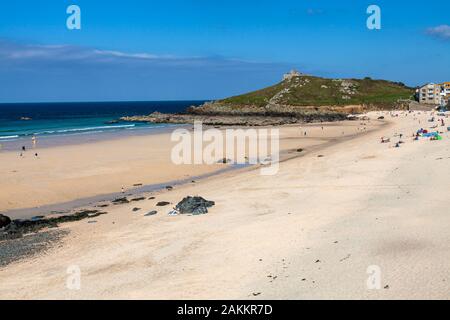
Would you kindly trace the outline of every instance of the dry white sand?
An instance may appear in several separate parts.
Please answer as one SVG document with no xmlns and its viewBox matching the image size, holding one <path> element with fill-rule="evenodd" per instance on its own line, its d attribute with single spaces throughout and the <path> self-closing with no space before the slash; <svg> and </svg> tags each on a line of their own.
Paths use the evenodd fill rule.
<svg viewBox="0 0 450 320">
<path fill-rule="evenodd" d="M 448 201 L 450 148 L 449 134 L 444 132 L 442 141 L 413 140 L 411 136 L 419 127 L 417 118 L 421 119 L 421 126 L 427 128 L 426 115 L 410 114 L 388 119 L 392 124 L 375 131 L 281 163 L 279 174 L 272 176 L 261 176 L 258 169 L 237 174 L 231 173 L 157 194 L 154 200 L 108 208 L 109 214 L 96 218 L 97 223 L 82 221 L 63 225 L 70 233 L 59 246 L 35 257 L 14 263 L 0 270 L 0 298 L 46 299 L 51 298 L 86 299 L 100 298 L 189 299 L 232 299 L 236 298 L 279 299 L 335 298 L 352 299 L 434 298 L 448 299 L 450 294 L 450 205 Z M 208 214 L 199 216 L 167 216 L 170 207 L 155 207 L 155 202 L 166 200 L 175 204 L 186 195 L 199 195 L 217 203 Z M 73 264 L 81 269 L 81 290 L 70 290 L 66 288 L 67 270 Z M 366 283 L 369 276 L 367 268 L 376 265 L 381 270 L 381 289 L 368 290 Z M 379 142 L 381 136 L 394 138 L 397 133 L 403 133 L 405 142 L 399 149 Z M 155 209 L 159 211 L 157 215 L 147 217 L 142 214 Z M 133 214 L 133 206 L 144 209 Z"/>
</svg>

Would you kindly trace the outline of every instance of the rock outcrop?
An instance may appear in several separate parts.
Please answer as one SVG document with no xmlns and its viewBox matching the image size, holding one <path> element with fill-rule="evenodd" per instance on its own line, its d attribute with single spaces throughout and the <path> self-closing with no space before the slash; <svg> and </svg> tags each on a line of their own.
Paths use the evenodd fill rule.
<svg viewBox="0 0 450 320">
<path fill-rule="evenodd" d="M 7 226 L 11 223 L 11 219 L 7 216 L 0 214 L 0 228 L 6 227 Z"/>
<path fill-rule="evenodd" d="M 195 215 L 204 214 L 208 213 L 208 208 L 214 206 L 216 202 L 205 200 L 204 198 L 197 196 L 191 197 L 193 196 L 190 196 L 186 197 L 176 205 L 175 209 L 178 213 L 183 214 L 191 214 Z"/>
</svg>

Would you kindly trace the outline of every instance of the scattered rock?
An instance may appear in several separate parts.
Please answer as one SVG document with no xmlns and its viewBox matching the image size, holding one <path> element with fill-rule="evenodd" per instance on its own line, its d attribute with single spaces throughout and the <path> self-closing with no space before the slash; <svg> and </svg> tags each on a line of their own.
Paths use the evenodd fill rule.
<svg viewBox="0 0 450 320">
<path fill-rule="evenodd" d="M 262 293 L 260 292 L 255 292 L 257 293 L 253 293 L 253 296 L 258 296 Z"/>
<path fill-rule="evenodd" d="M 320 158 L 325 156 L 324 155 L 319 155 L 316 157 Z"/>
<path fill-rule="evenodd" d="M 170 204 L 170 202 L 165 201 L 161 201 L 157 203 L 156 206 L 166 206 Z"/>
<path fill-rule="evenodd" d="M 135 207 L 135 208 L 132 209 L 133 212 L 136 212 L 142 209 L 140 208 Z"/>
<path fill-rule="evenodd" d="M 131 199 L 131 203 L 132 202 L 142 201 L 146 199 L 145 197 L 139 197 Z"/>
<path fill-rule="evenodd" d="M 0 241 L 4 240 L 8 240 L 20 238 L 25 234 L 38 232 L 42 229 L 47 228 L 54 228 L 58 227 L 59 223 L 77 221 L 88 218 L 93 218 L 108 213 L 95 210 L 84 210 L 71 215 L 66 215 L 58 217 L 38 219 L 39 220 L 25 220 L 17 219 L 10 222 L 0 233 Z"/>
<path fill-rule="evenodd" d="M 186 197 L 176 205 L 175 210 L 182 214 L 191 214 L 196 215 L 208 213 L 208 209 L 206 209 L 215 205 L 215 201 L 208 201 L 201 197 L 195 196 L 193 197 L 189 196 L 187 197 Z"/>
<path fill-rule="evenodd" d="M 299 153 L 304 151 L 304 149 L 302 148 L 300 148 L 296 150 L 298 153 L 299 151 Z"/>
<path fill-rule="evenodd" d="M 171 186 L 166 186 L 165 188 L 169 191 L 173 190 L 173 187 Z"/>
<path fill-rule="evenodd" d="M 342 262 L 350 258 L 352 256 L 349 254 L 347 254 L 344 258 L 340 259 L 340 262 Z"/>
<path fill-rule="evenodd" d="M 138 187 L 144 185 L 141 183 L 136 183 L 138 184 L 133 184 L 134 187 Z"/>
<path fill-rule="evenodd" d="M 7 226 L 11 223 L 11 219 L 7 216 L 0 214 L 0 228 L 6 227 Z"/>
<path fill-rule="evenodd" d="M 384 286 L 384 289 L 389 289 L 389 285 L 385 285 L 387 286 Z"/>
<path fill-rule="evenodd" d="M 112 202 L 114 205 L 121 204 L 129 203 L 130 201 L 125 197 L 121 197 L 123 198 L 118 198 L 112 201 Z"/>
<path fill-rule="evenodd" d="M 156 198 L 153 196 L 151 197 L 149 197 L 148 200 L 152 200 Z"/>
<path fill-rule="evenodd" d="M 101 204 L 103 205 L 97 205 L 97 207 L 102 208 L 108 207 L 110 205 L 106 204 Z"/>
<path fill-rule="evenodd" d="M 151 211 L 144 215 L 145 216 L 150 216 L 155 215 L 158 213 L 156 212 L 158 211 L 154 210 L 152 211 Z"/>
</svg>

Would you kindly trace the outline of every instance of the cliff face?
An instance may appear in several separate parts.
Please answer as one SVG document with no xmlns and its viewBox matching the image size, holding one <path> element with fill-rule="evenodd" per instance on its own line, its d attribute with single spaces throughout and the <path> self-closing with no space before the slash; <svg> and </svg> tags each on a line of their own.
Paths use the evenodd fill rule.
<svg viewBox="0 0 450 320">
<path fill-rule="evenodd" d="M 309 116 L 339 113 L 347 114 L 373 110 L 403 108 L 409 103 L 409 99 L 413 96 L 414 90 L 402 84 L 382 80 L 362 79 L 328 79 L 299 74 L 287 77 L 281 82 L 273 86 L 245 94 L 205 104 L 201 106 L 189 108 L 188 113 L 194 114 L 251 115 L 256 114 L 278 116 Z"/>
</svg>

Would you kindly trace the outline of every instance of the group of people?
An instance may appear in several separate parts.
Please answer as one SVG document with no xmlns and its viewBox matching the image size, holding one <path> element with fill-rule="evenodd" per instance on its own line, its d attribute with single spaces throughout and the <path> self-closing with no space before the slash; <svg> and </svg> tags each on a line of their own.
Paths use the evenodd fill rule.
<svg viewBox="0 0 450 320">
<path fill-rule="evenodd" d="M 37 140 L 36 136 L 33 136 L 32 139 L 32 145 L 33 149 L 35 149 L 37 145 Z M 27 149 L 26 150 L 26 146 L 22 146 L 21 150 L 20 157 L 23 157 L 24 153 Z M 38 156 L 38 154 L 36 151 L 34 155 L 37 159 Z"/>
</svg>

